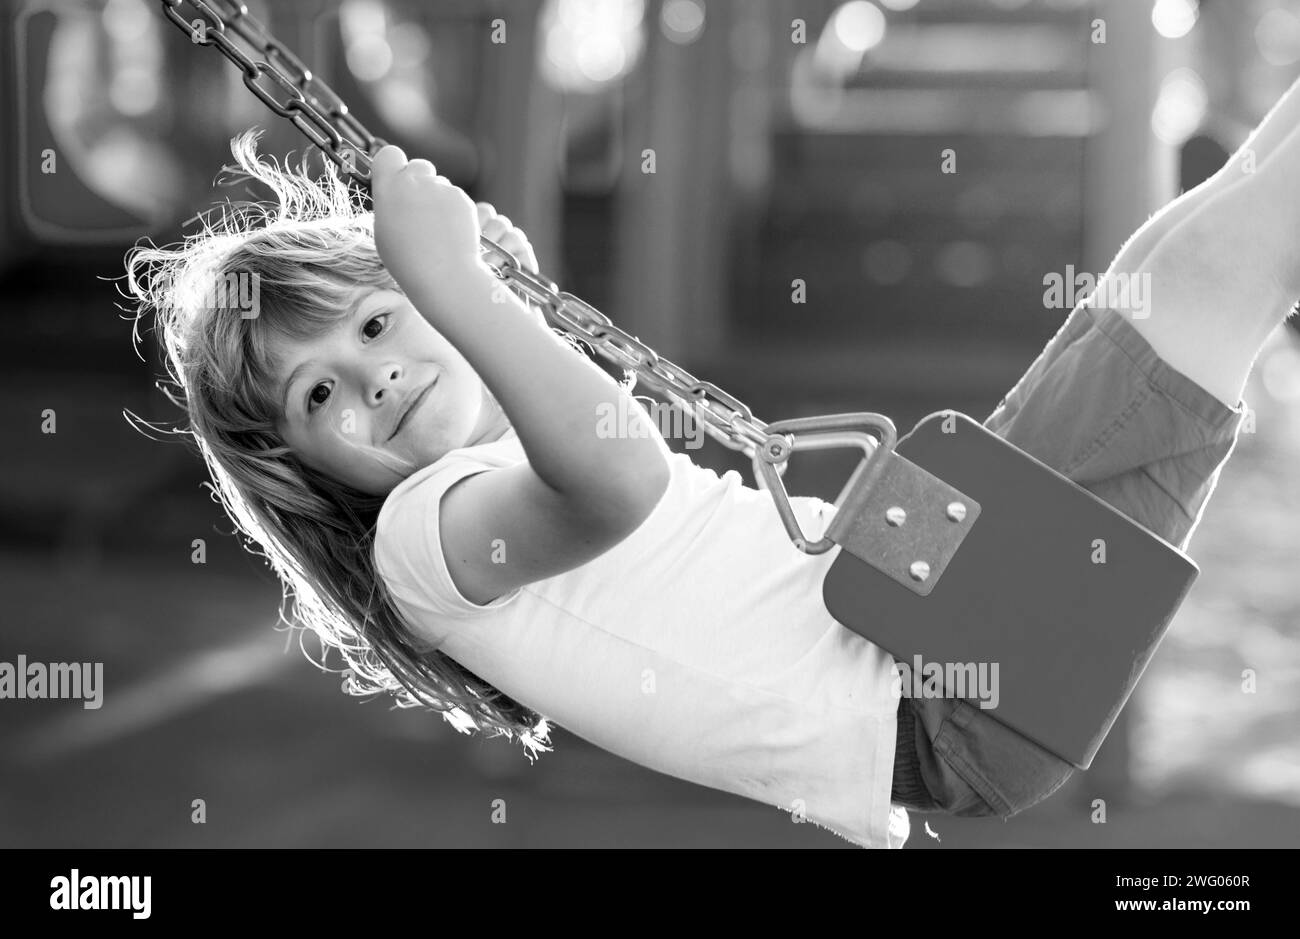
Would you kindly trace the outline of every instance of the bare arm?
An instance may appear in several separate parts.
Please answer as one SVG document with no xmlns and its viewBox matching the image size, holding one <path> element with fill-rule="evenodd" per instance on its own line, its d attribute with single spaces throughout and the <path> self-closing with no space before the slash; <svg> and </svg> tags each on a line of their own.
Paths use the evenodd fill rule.
<svg viewBox="0 0 1300 939">
<path fill-rule="evenodd" d="M 480 605 L 514 587 L 566 571 L 606 551 L 641 524 L 665 492 L 670 474 L 664 446 L 647 425 L 626 434 L 599 434 L 608 413 L 628 417 L 619 427 L 650 420 L 628 394 L 596 365 L 574 351 L 539 319 L 478 260 L 479 223 L 467 194 L 437 176 L 427 161 L 408 161 L 397 147 L 385 147 L 374 157 L 375 242 L 386 267 L 421 314 L 458 349 L 493 393 L 518 435 L 528 460 L 515 466 L 476 473 L 452 485 L 441 497 L 438 531 L 424 534 L 438 539 L 455 587 L 469 600 Z"/>
<path fill-rule="evenodd" d="M 532 467 L 545 482 L 558 491 L 619 514 L 619 506 L 656 499 L 667 476 L 667 462 L 658 442 L 650 435 L 600 436 L 597 432 L 601 414 L 626 412 L 630 419 L 647 420 L 640 409 L 614 380 L 542 324 L 481 264 L 452 278 L 433 278 L 407 285 L 408 298 L 472 365 L 496 397 L 519 436 Z"/>
<path fill-rule="evenodd" d="M 619 402 L 627 394 L 607 375 L 537 322 L 511 293 L 507 302 L 493 303 L 490 298 L 500 282 L 485 269 L 461 284 L 439 286 L 428 299 L 412 297 L 417 309 L 436 309 L 445 302 L 458 312 L 434 322 L 476 368 L 497 397 L 525 447 L 529 462 L 470 475 L 449 488 L 442 499 L 438 537 L 454 586 L 471 602 L 482 605 L 514 588 L 562 573 L 602 555 L 640 526 L 668 487 L 668 463 L 652 436 L 599 438 L 596 432 L 597 407 L 624 407 L 630 421 L 645 419 L 634 401 Z"/>
</svg>

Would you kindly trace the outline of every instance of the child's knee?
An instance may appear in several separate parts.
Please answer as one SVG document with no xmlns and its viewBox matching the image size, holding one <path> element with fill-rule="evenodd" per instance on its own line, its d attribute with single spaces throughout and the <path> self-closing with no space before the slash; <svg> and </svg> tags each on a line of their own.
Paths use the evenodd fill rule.
<svg viewBox="0 0 1300 939">
<path fill-rule="evenodd" d="M 1061 763 L 1051 774 L 1041 777 L 1038 781 L 1038 785 L 1026 790 L 1022 798 L 1018 798 L 1012 806 L 1012 811 L 1003 818 L 1009 818 L 1043 802 L 1056 793 L 1074 773 L 1074 767 L 1067 764 Z"/>
<path fill-rule="evenodd" d="M 956 803 L 949 813 L 961 817 L 998 817 L 1005 821 L 1044 801 L 1057 792 L 1073 774 L 1073 767 L 1060 761 L 1045 772 L 1029 774 L 1019 781 L 1013 793 L 1003 793 L 996 799 L 977 798 Z"/>
</svg>

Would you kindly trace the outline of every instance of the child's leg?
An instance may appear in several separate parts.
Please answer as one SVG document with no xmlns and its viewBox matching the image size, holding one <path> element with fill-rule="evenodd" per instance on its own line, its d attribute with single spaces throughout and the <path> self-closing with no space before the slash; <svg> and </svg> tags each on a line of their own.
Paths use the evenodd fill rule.
<svg viewBox="0 0 1300 939">
<path fill-rule="evenodd" d="M 1149 278 L 1148 317 L 1132 317 L 1134 309 L 1117 308 L 1147 340 L 1163 360 L 1230 406 L 1238 404 L 1250 371 L 1268 335 L 1288 316 L 1300 292 L 1300 130 L 1292 130 L 1253 174 L 1236 179 L 1215 177 L 1205 195 L 1161 236 L 1148 255 L 1124 273 Z M 1116 296 L 1099 287 L 1096 297 Z"/>
<path fill-rule="evenodd" d="M 1222 171 L 1165 208 L 1126 243 L 1092 298 L 1082 303 L 984 424 L 1178 547 L 1185 547 L 1234 447 L 1243 412 L 1239 406 L 1246 378 L 1268 334 L 1288 316 L 1300 289 L 1300 165 L 1300 95 L 1296 83 Z M 963 700 L 900 700 L 893 800 L 910 808 L 961 815 L 1009 817 L 1049 796 L 1071 776 L 1074 768 Z M 1100 307 L 1097 300 L 1124 295 L 1107 282 L 1121 274 L 1150 276 L 1151 293 L 1136 320 L 1128 311 Z"/>
<path fill-rule="evenodd" d="M 985 423 L 986 427 L 1088 490 L 1130 518 L 1181 549 L 1187 544 L 1233 448 L 1244 411 L 1230 407 L 1164 361 L 1128 319 L 1111 309 L 1095 310 L 1080 304 L 1029 371 Z M 1010 817 L 1050 796 L 1073 774 L 1073 767 L 1000 722 L 995 711 L 981 710 L 960 699 L 900 700 L 893 800 L 910 808 L 958 815 Z"/>
<path fill-rule="evenodd" d="M 1075 767 L 1033 743 L 975 706 L 956 699 L 900 699 L 891 801 L 912 811 L 936 812 L 963 817 L 1011 817 L 1054 794 L 1071 776 Z"/>
<path fill-rule="evenodd" d="M 1172 544 L 1185 548 L 1233 448 L 1244 411 L 1239 405 L 1242 386 L 1261 345 L 1300 295 L 1300 258 L 1290 244 L 1300 233 L 1300 133 L 1281 143 L 1270 162 L 1253 177 L 1216 189 L 1164 235 L 1144 265 L 1154 281 L 1148 319 L 1132 320 L 1120 311 L 1081 304 L 986 423 L 988 428 L 1071 479 Z M 894 800 L 916 810 L 1009 817 L 1049 796 L 1071 776 L 1074 768 L 997 721 L 995 716 L 956 699 L 900 701 Z"/>
<path fill-rule="evenodd" d="M 1136 272 L 1142 270 L 1144 263 L 1161 239 L 1176 226 L 1233 183 L 1256 173 L 1278 150 L 1280 145 L 1300 124 L 1300 80 L 1296 81 L 1280 99 L 1230 159 L 1210 178 L 1166 204 L 1135 232 L 1123 246 L 1105 276 L 1110 279 L 1119 272 Z M 1107 293 L 1099 287 L 1099 291 L 1104 297 Z"/>
</svg>

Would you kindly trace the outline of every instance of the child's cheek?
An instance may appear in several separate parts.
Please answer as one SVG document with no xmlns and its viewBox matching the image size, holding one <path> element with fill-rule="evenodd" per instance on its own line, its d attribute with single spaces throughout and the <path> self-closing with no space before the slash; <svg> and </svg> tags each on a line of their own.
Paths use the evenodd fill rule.
<svg viewBox="0 0 1300 939">
<path fill-rule="evenodd" d="M 331 448 L 337 455 L 337 459 L 357 472 L 373 475 L 378 467 L 403 477 L 414 470 L 414 465 L 409 459 L 394 452 L 392 448 L 382 441 L 383 427 L 368 414 L 354 412 L 350 415 L 345 413 L 342 420 L 331 429 L 332 443 Z M 371 434 L 379 434 L 377 438 Z"/>
</svg>

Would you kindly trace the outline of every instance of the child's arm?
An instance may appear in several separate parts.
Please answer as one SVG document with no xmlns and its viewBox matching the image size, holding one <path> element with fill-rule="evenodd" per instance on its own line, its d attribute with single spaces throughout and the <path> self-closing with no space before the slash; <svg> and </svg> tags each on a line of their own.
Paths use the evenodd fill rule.
<svg viewBox="0 0 1300 939">
<path fill-rule="evenodd" d="M 480 604 L 516 586 L 566 571 L 606 551 L 641 524 L 666 489 L 669 473 L 666 456 L 651 433 L 599 437 L 597 418 L 609 408 L 634 420 L 647 419 L 615 381 L 530 315 L 526 307 L 479 260 L 475 206 L 463 192 L 437 176 L 426 161 L 407 162 L 399 149 L 388 146 L 373 159 L 375 239 L 381 258 L 413 304 L 468 360 L 498 400 L 528 455 L 527 464 L 475 474 L 451 487 L 443 500 L 440 536 L 448 566 L 461 593 Z"/>
</svg>

